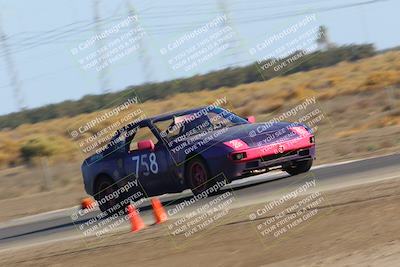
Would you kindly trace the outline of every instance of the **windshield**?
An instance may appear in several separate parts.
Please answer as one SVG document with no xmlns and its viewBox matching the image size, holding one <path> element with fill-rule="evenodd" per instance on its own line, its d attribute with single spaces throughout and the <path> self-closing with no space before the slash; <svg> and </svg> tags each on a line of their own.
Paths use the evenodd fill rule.
<svg viewBox="0 0 400 267">
<path fill-rule="evenodd" d="M 160 130 L 162 136 L 170 141 L 175 139 L 184 137 L 184 138 L 219 129 L 248 123 L 248 121 L 224 109 L 216 107 L 217 108 L 203 109 L 196 112 L 185 114 L 186 115 L 177 116 L 167 120 L 159 121 L 155 122 L 156 127 Z"/>
</svg>

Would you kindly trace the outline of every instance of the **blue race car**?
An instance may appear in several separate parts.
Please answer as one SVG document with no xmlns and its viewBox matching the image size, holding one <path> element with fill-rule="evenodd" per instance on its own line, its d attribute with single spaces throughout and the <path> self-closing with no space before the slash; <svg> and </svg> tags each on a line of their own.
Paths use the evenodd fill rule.
<svg viewBox="0 0 400 267">
<path fill-rule="evenodd" d="M 308 127 L 302 124 L 281 122 L 275 123 L 255 123 L 254 116 L 245 119 L 225 109 L 213 105 L 199 108 L 175 112 L 134 122 L 118 130 L 103 150 L 86 159 L 82 165 L 83 178 L 86 192 L 97 200 L 102 211 L 107 210 L 121 201 L 122 196 L 127 199 L 133 195 L 146 197 L 169 193 L 181 192 L 186 189 L 191 189 L 194 194 L 203 193 L 218 184 L 223 185 L 234 180 L 280 168 L 292 175 L 309 171 L 315 158 L 315 142 L 314 135 Z"/>
</svg>

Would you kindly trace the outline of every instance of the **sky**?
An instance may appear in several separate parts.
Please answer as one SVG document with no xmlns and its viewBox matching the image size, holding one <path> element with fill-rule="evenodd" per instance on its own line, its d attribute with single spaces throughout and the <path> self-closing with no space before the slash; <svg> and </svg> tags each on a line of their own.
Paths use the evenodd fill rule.
<svg viewBox="0 0 400 267">
<path fill-rule="evenodd" d="M 110 91 L 119 91 L 130 85 L 137 85 L 147 82 L 155 82 L 196 75 L 223 68 L 246 65 L 268 55 L 272 55 L 290 41 L 306 34 L 319 25 L 325 25 L 328 29 L 329 40 L 337 45 L 371 43 L 378 49 L 385 49 L 400 45 L 398 9 L 400 11 L 400 1 L 338 0 L 255 0 L 250 2 L 245 0 L 202 0 L 138 1 L 130 0 L 98 1 L 97 12 L 100 23 L 94 23 L 95 0 L 38 0 L 34 1 L 12 0 L 0 2 L 0 25 L 5 34 L 8 53 L 4 51 L 4 41 L 0 47 L 0 115 L 18 111 L 11 74 L 15 74 L 20 84 L 20 95 L 26 107 L 31 108 L 67 100 L 76 100 L 87 94 L 100 94 L 104 88 Z M 254 54 L 249 52 L 251 48 L 257 48 L 272 36 L 304 21 L 312 15 L 316 16 L 295 33 L 275 42 Z M 183 59 L 212 44 L 210 40 L 221 41 L 220 46 L 232 47 L 218 52 L 217 47 L 211 47 L 199 64 L 189 66 Z M 107 47 L 103 55 L 109 54 L 113 62 L 100 72 L 88 65 L 101 47 Z M 88 45 L 93 38 L 107 31 L 107 36 Z M 113 46 L 117 39 L 126 46 Z"/>
</svg>

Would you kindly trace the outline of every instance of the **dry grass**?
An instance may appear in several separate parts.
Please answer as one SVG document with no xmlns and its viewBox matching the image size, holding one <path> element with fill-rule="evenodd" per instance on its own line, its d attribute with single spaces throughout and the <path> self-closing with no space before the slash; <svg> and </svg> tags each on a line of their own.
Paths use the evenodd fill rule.
<svg viewBox="0 0 400 267">
<path fill-rule="evenodd" d="M 298 73 L 285 77 L 279 77 L 268 81 L 241 85 L 231 88 L 222 88 L 212 91 L 201 91 L 193 93 L 183 93 L 172 96 L 164 100 L 150 101 L 140 104 L 140 108 L 149 116 L 175 110 L 204 105 L 212 103 L 219 98 L 226 97 L 228 101 L 227 107 L 244 116 L 253 115 L 263 118 L 274 113 L 283 111 L 308 96 L 317 96 L 320 102 L 328 101 L 343 95 L 368 94 L 382 92 L 385 88 L 396 87 L 400 86 L 400 52 L 389 52 L 378 56 L 361 60 L 354 63 L 343 62 L 335 66 L 302 73 Z M 96 117 L 104 111 L 88 114 L 84 114 L 71 118 L 66 118 L 51 120 L 34 124 L 24 124 L 13 130 L 0 131 L 0 166 L 12 165 L 21 162 L 19 151 L 21 146 L 31 138 L 47 138 L 54 147 L 54 156 L 59 160 L 73 161 L 80 158 L 79 150 L 72 141 L 68 133 L 68 129 L 73 129 Z M 374 127 L 382 127 L 399 124 L 399 110 L 389 115 L 379 118 L 369 123 Z M 108 120 L 82 136 L 80 141 L 128 114 L 124 112 L 112 121 Z M 377 106 L 368 99 L 361 103 L 356 103 L 356 108 L 361 109 L 370 104 Z M 393 97 L 387 93 L 381 98 L 376 101 L 387 102 Z M 396 96 L 394 100 L 397 104 L 399 96 L 398 89 L 394 89 Z M 385 106 L 386 112 L 395 109 L 393 105 Z M 336 110 L 338 115 L 347 113 Z"/>
<path fill-rule="evenodd" d="M 343 62 L 335 66 L 273 79 L 268 81 L 241 85 L 231 88 L 221 88 L 217 90 L 178 94 L 163 100 L 146 102 L 133 108 L 140 108 L 149 116 L 175 110 L 211 104 L 217 99 L 226 97 L 227 101 L 226 107 L 243 116 L 254 115 L 261 121 L 286 111 L 299 103 L 306 97 L 315 96 L 326 117 L 318 126 L 317 138 L 319 147 L 319 161 L 324 162 L 347 158 L 360 157 L 374 153 L 384 153 L 398 150 L 400 146 L 400 52 L 389 52 L 381 55 L 351 63 Z M 39 137 L 48 140 L 54 149 L 54 155 L 49 158 L 50 164 L 55 169 L 53 189 L 81 185 L 79 166 L 72 170 L 61 167 L 70 162 L 78 166 L 84 156 L 69 136 L 68 129 L 74 129 L 99 115 L 105 111 L 101 111 L 90 114 L 84 114 L 71 118 L 56 119 L 38 123 L 21 125 L 17 129 L 0 131 L 0 165 L 3 169 L 21 162 L 20 147 L 30 139 Z M 0 193 L 7 197 L 15 197 L 27 192 L 37 193 L 42 191 L 40 175 L 30 168 L 22 168 L 13 176 L 6 175 L 4 171 L 0 172 Z M 116 118 L 103 123 L 80 138 L 78 142 L 126 115 L 127 111 L 122 113 Z M 22 183 L 16 181 L 24 180 L 24 190 L 15 188 L 7 190 L 9 185 Z M 30 177 L 36 177 L 32 180 L 28 181 Z M 391 141 L 385 143 L 385 138 Z"/>
</svg>

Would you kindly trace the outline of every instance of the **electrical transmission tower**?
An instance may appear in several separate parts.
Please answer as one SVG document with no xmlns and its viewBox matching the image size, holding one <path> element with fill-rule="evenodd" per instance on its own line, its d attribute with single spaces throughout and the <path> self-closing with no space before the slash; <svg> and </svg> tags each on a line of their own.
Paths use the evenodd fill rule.
<svg viewBox="0 0 400 267">
<path fill-rule="evenodd" d="M 221 30 L 227 27 L 231 29 L 234 34 L 232 38 L 230 40 L 226 40 L 223 42 L 223 46 L 228 45 L 227 51 L 229 51 L 229 53 L 223 57 L 235 58 L 236 54 L 234 52 L 238 45 L 238 41 L 236 37 L 236 33 L 230 16 L 228 5 L 225 0 L 220 0 L 216 3 L 218 3 L 218 7 L 221 13 L 221 14 L 226 16 L 226 20 L 221 25 Z"/>
<path fill-rule="evenodd" d="M 138 49 L 139 57 L 143 67 L 143 74 L 146 82 L 148 82 L 152 80 L 154 71 L 153 70 L 151 66 L 151 60 L 147 51 L 146 48 L 143 38 L 138 38 L 138 43 L 139 47 Z M 126 7 L 128 11 L 128 15 L 131 16 L 137 16 L 137 12 L 136 11 L 132 5 L 129 0 L 127 0 L 126 3 Z M 141 27 L 138 20 L 134 20 L 134 27 L 135 29 L 139 29 Z M 141 31 L 138 31 L 137 34 L 141 34 Z"/>
<path fill-rule="evenodd" d="M 106 93 L 110 91 L 109 81 L 107 75 L 108 77 L 108 67 L 103 65 L 106 63 L 106 62 L 104 58 L 104 53 L 105 49 L 103 49 L 103 44 L 101 36 L 96 42 L 96 49 L 101 53 L 98 53 L 98 65 L 101 69 L 99 70 L 98 77 L 101 88 L 101 93 Z M 102 32 L 101 33 L 100 17 L 100 13 L 99 8 L 100 0 L 94 0 L 93 5 L 94 17 L 95 33 L 98 37 Z"/>
<path fill-rule="evenodd" d="M 18 73 L 15 67 L 14 60 L 13 60 L 10 48 L 7 42 L 8 37 L 6 35 L 3 29 L 2 25 L 1 16 L 0 17 L 0 45 L 4 56 L 7 69 L 11 80 L 10 85 L 12 86 L 14 93 L 15 102 L 18 109 L 18 110 L 22 110 L 26 109 L 25 101 L 24 98 L 22 90 L 22 86 L 20 81 L 18 77 Z"/>
</svg>

